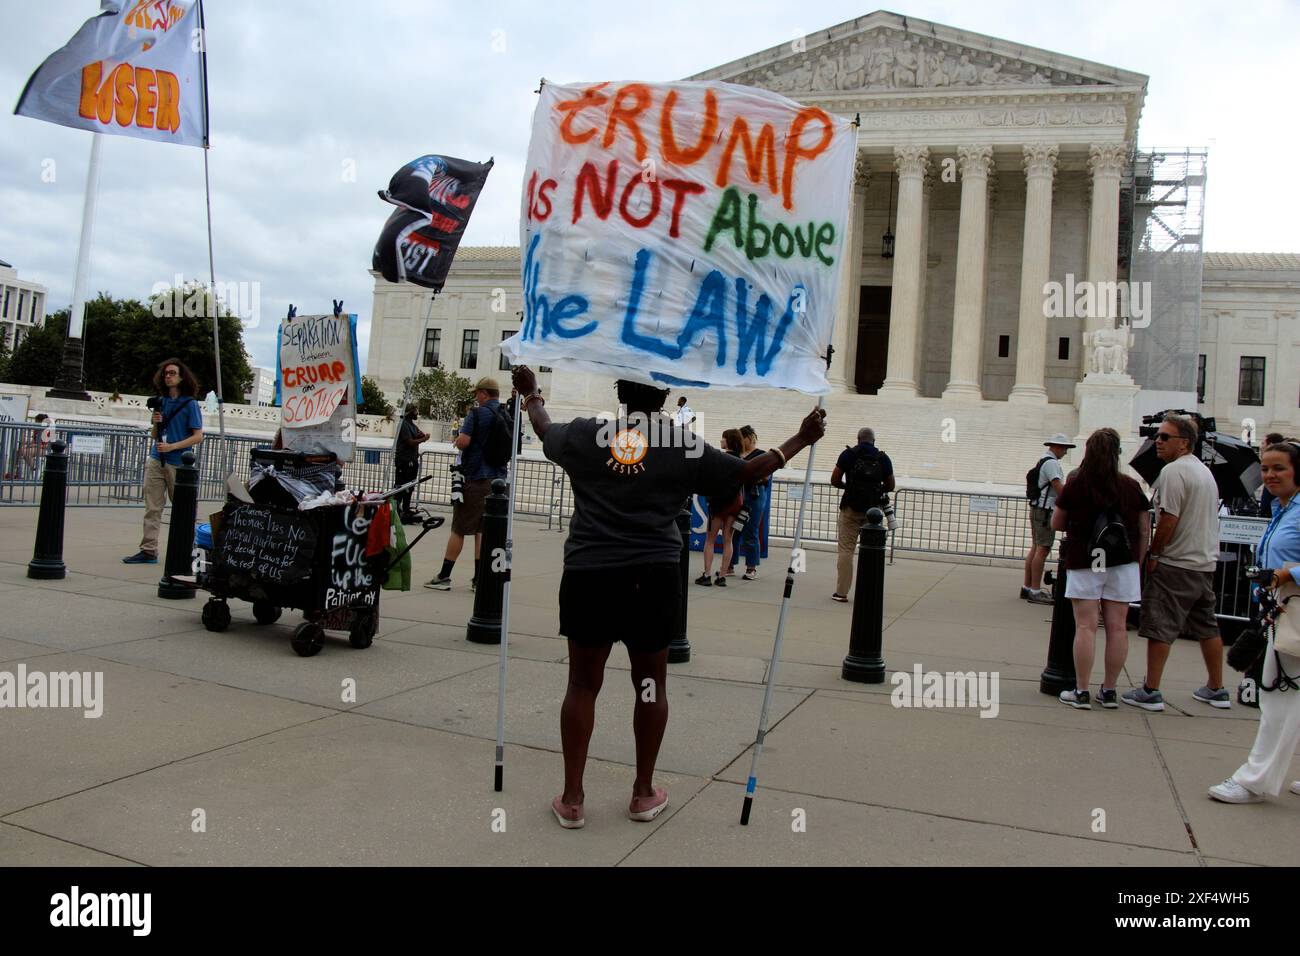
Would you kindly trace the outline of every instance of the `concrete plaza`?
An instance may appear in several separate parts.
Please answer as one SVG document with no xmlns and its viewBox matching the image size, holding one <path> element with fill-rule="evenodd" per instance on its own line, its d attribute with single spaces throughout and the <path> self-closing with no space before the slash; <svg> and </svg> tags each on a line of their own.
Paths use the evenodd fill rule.
<svg viewBox="0 0 1300 956">
<path fill-rule="evenodd" d="M 198 617 L 204 600 L 166 601 L 155 596 L 161 567 L 121 565 L 138 541 L 142 511 L 134 508 L 68 508 L 65 540 L 66 580 L 28 581 L 36 508 L 0 508 L 0 671 L 102 671 L 105 709 L 97 720 L 70 709 L 0 709 L 0 865 L 842 864 L 847 865 L 1296 865 L 1300 849 L 1300 798 L 1286 793 L 1259 806 L 1223 806 L 1204 792 L 1239 766 L 1253 741 L 1258 713 L 1246 708 L 1217 711 L 1190 697 L 1205 678 L 1195 646 L 1176 647 L 1163 686 L 1169 706 L 1161 715 L 1128 708 L 1077 712 L 1038 692 L 1051 610 L 1017 600 L 1020 569 L 901 559 L 887 569 L 884 656 L 890 671 L 973 671 L 999 674 L 999 713 L 989 720 L 976 709 L 901 709 L 891 705 L 892 683 L 864 687 L 839 678 L 853 607 L 831 603 L 834 554 L 812 550 L 794 591 L 751 825 L 738 823 L 789 549 L 775 547 L 758 580 L 689 593 L 692 661 L 669 667 L 671 715 L 659 766 L 671 807 L 651 825 L 624 817 L 632 783 L 631 686 L 624 652 L 616 647 L 600 704 L 587 775 L 587 828 L 562 832 L 548 808 L 561 783 L 559 705 L 566 684 L 566 645 L 557 633 L 562 536 L 527 521 L 518 525 L 506 724 L 505 792 L 492 792 L 498 650 L 464 640 L 472 603 L 467 559 L 457 565 L 452 592 L 383 592 L 379 637 L 363 652 L 333 634 L 319 656 L 299 659 L 288 646 L 296 611 L 267 628 L 254 624 L 249 605 L 232 600 L 234 622 L 224 634 L 205 632 Z M 416 581 L 428 580 L 440 563 L 445 530 L 429 534 L 414 553 Z M 1142 677 L 1145 644 L 1132 633 L 1124 688 Z"/>
</svg>

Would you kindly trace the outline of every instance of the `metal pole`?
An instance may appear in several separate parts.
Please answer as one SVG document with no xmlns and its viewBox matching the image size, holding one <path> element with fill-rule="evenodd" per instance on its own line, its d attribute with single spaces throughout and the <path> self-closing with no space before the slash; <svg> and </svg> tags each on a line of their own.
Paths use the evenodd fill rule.
<svg viewBox="0 0 1300 956">
<path fill-rule="evenodd" d="M 27 578 L 42 580 L 54 580 L 66 578 L 66 567 L 62 558 L 68 460 L 63 441 L 55 441 L 50 444 L 44 468 L 34 553 L 27 570 Z"/>
<path fill-rule="evenodd" d="M 158 597 L 166 599 L 194 599 L 197 589 L 174 579 L 192 573 L 199 476 L 193 452 L 187 448 L 181 456 L 182 462 L 176 469 L 171 515 L 163 575 L 158 586 Z"/>
<path fill-rule="evenodd" d="M 96 132 L 93 136 L 83 204 L 83 214 L 74 281 L 73 295 L 67 327 L 61 372 L 54 388 L 47 392 L 48 397 L 88 401 L 90 397 L 84 388 L 84 316 L 86 292 L 100 164 L 102 135 Z"/>
<path fill-rule="evenodd" d="M 510 467 L 506 541 L 504 550 L 505 580 L 502 602 L 501 637 L 499 663 L 497 731 L 495 754 L 494 791 L 501 792 L 503 788 L 505 697 L 507 681 L 510 600 L 512 569 L 513 530 L 515 510 L 515 499 L 518 471 L 518 453 L 519 445 L 516 434 L 520 413 L 520 396 L 516 394 L 513 402 L 511 463 Z M 484 558 L 493 559 L 490 554 Z"/>
<path fill-rule="evenodd" d="M 842 678 L 853 682 L 879 684 L 885 681 L 885 664 L 882 654 L 885 546 L 886 531 L 883 522 L 883 512 L 878 508 L 870 508 L 867 513 L 867 521 L 860 533 L 860 551 L 856 583 L 856 591 L 850 631 L 850 650 L 842 665 Z"/>
<path fill-rule="evenodd" d="M 802 496 L 792 544 L 791 563 L 788 567 L 784 591 L 776 632 L 773 652 L 769 667 L 749 775 L 747 781 L 741 818 L 741 825 L 748 825 L 752 803 L 756 788 L 758 763 L 761 755 L 768 723 L 768 719 L 790 600 L 794 583 L 794 564 L 800 557 L 800 547 L 812 478 L 815 448 L 814 444 L 809 447 Z M 823 395 L 818 401 L 818 409 L 824 408 L 825 400 Z"/>
<path fill-rule="evenodd" d="M 401 432 L 400 424 L 401 418 L 404 414 L 416 373 L 423 351 L 436 293 L 431 293 L 421 334 L 417 343 L 410 375 L 405 382 L 403 397 L 397 410 L 398 422 L 395 432 L 392 452 L 396 454 Z"/>
</svg>

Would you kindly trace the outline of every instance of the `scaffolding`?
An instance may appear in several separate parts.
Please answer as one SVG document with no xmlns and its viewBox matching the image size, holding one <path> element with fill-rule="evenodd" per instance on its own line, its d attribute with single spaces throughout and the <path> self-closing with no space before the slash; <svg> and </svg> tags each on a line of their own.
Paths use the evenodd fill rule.
<svg viewBox="0 0 1300 956">
<path fill-rule="evenodd" d="M 1121 268 L 1127 264 L 1130 282 L 1136 284 L 1149 325 L 1134 321 L 1134 345 L 1129 356 L 1129 373 L 1142 390 L 1195 395 L 1200 335 L 1200 308 L 1202 285 L 1203 231 L 1207 154 L 1205 149 L 1183 148 L 1136 151 L 1121 187 L 1121 240 Z"/>
</svg>

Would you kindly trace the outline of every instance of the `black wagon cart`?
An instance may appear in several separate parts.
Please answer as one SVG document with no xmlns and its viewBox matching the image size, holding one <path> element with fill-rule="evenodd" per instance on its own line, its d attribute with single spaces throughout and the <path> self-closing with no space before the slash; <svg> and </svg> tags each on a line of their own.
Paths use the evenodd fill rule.
<svg viewBox="0 0 1300 956">
<path fill-rule="evenodd" d="M 425 534 L 445 522 L 441 516 L 426 518 L 419 535 L 391 559 L 389 500 L 400 488 L 379 497 L 301 509 L 276 495 L 261 494 L 262 501 L 246 501 L 231 496 L 214 522 L 212 551 L 196 581 L 211 594 L 202 611 L 202 621 L 209 631 L 224 631 L 231 622 L 230 598 L 251 602 L 254 619 L 261 625 L 276 623 L 285 608 L 301 609 L 304 619 L 294 630 L 290 643 L 299 656 L 313 656 L 323 648 L 326 630 L 347 632 L 351 645 L 359 650 L 371 646 L 379 624 L 380 589 L 391 570 Z M 292 470 L 292 456 L 280 453 L 282 471 Z"/>
</svg>

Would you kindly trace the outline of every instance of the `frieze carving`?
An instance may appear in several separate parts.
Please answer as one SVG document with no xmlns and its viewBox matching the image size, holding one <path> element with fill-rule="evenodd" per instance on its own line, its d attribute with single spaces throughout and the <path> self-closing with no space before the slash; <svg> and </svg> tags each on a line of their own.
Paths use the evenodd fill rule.
<svg viewBox="0 0 1300 956">
<path fill-rule="evenodd" d="M 931 38 L 883 28 L 831 41 L 808 52 L 805 59 L 794 63 L 783 62 L 740 73 L 728 80 L 788 94 L 874 90 L 1069 86 L 1090 85 L 1109 85 L 1095 79 Z"/>
<path fill-rule="evenodd" d="M 871 179 L 871 169 L 865 151 L 859 151 L 855 160 L 854 183 L 856 187 L 864 189 L 868 187 Z"/>
</svg>

